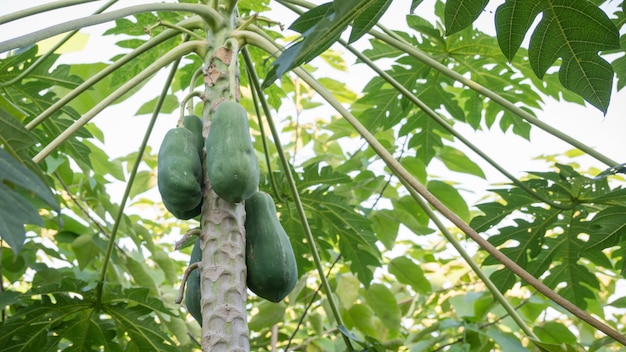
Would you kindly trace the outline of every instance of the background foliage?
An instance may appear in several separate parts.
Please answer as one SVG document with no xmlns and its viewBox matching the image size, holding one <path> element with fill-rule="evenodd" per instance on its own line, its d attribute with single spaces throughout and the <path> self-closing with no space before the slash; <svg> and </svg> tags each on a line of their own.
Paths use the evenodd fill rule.
<svg viewBox="0 0 626 352">
<path fill-rule="evenodd" d="M 270 139 L 267 127 L 257 122 L 246 65 L 241 61 L 242 103 L 249 112 L 259 160 L 265 160 L 262 141 L 268 144 L 269 163 L 262 163 L 262 189 L 272 194 L 297 257 L 301 280 L 285 301 L 276 304 L 248 297 L 251 350 L 344 351 L 342 336 L 349 336 L 357 350 L 429 351 L 621 350 L 621 346 L 535 291 L 446 223 L 453 238 L 461 242 L 534 333 L 532 337 L 509 315 L 486 285 L 449 244 L 434 220 L 353 128 L 290 70 L 303 64 L 378 140 L 420 182 L 455 213 L 526 270 L 582 309 L 623 332 L 625 302 L 618 288 L 623 287 L 626 199 L 622 166 L 607 157 L 588 161 L 591 149 L 581 148 L 563 153 L 546 149 L 541 168 L 492 186 L 491 192 L 471 191 L 472 185 L 489 181 L 493 161 L 487 160 L 462 138 L 474 131 L 529 138 L 536 125 L 477 90 L 461 85 L 445 68 L 491 90 L 532 116 L 539 115 L 548 100 L 590 105 L 605 114 L 611 105 L 612 87 L 624 87 L 624 4 L 611 1 L 508 1 L 500 7 L 484 1 L 437 1 L 432 7 L 434 17 L 421 16 L 427 5 L 415 0 L 404 5 L 406 26 L 389 29 L 377 26 L 391 1 L 342 0 L 308 10 L 301 1 L 239 1 L 241 17 L 258 12 L 271 18 L 294 8 L 304 14 L 286 31 L 260 17 L 254 24 L 288 48 L 278 59 L 251 45 L 249 50 L 280 131 L 281 142 Z M 0 215 L 2 291 L 1 298 L 0 351 L 58 350 L 163 351 L 198 348 L 199 327 L 182 306 L 174 303 L 191 246 L 175 252 L 173 243 L 199 222 L 174 220 L 155 194 L 157 132 L 143 154 L 137 152 L 142 134 L 152 132 L 143 120 L 132 142 L 104 133 L 96 120 L 75 132 L 38 165 L 31 159 L 91 108 L 182 42 L 180 34 L 164 39 L 59 108 L 40 124 L 33 123 L 36 117 L 106 67 L 167 31 L 162 23 L 182 23 L 188 12 L 146 12 L 107 23 L 104 35 L 117 43 L 117 53 L 99 52 L 97 62 L 66 63 L 58 52 L 46 57 L 37 45 L 4 53 L 0 63 Z M 334 318 L 312 261 L 310 250 L 277 154 L 276 143 L 283 145 L 329 280 L 344 325 Z M 164 128 L 172 127 L 185 94 L 202 84 L 191 80 L 202 59 L 190 54 L 180 62 L 157 121 Z M 137 107 L 136 116 L 153 113 L 162 81 L 158 75 L 114 102 Z M 359 66 L 370 62 L 377 70 L 359 92 L 350 88 L 349 57 L 337 39 L 362 47 Z M 479 15 L 492 10 L 498 35 L 488 35 L 472 25 Z M 139 156 L 138 171 L 129 189 L 130 203 L 123 209 L 120 190 L 126 185 Z M 111 158 L 108 146 L 136 142 L 130 154 Z M 397 42 L 418 49 L 444 68 L 432 65 Z M 202 28 L 186 28 L 204 37 Z M 411 94 L 400 94 L 394 81 Z M 563 140 L 558 128 L 548 131 Z M 615 150 L 614 156 L 624 159 L 623 150 Z"/>
</svg>

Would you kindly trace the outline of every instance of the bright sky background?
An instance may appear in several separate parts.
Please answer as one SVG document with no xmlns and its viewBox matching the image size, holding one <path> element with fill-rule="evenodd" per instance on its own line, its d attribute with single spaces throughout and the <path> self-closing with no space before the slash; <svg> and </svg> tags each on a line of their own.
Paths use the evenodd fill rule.
<svg viewBox="0 0 626 352">
<path fill-rule="evenodd" d="M 623 141 L 626 130 L 626 89 L 619 93 L 614 91 L 609 111 L 606 116 L 594 108 L 548 100 L 544 110 L 537 113 L 540 119 L 565 132 L 619 162 L 626 162 L 626 146 Z M 490 131 L 476 132 L 457 123 L 457 128 L 473 142 L 516 176 L 523 176 L 526 170 L 545 170 L 548 166 L 544 162 L 533 161 L 535 157 L 546 154 L 557 154 L 572 148 L 534 127 L 530 143 L 512 133 L 502 134 L 497 127 Z M 142 103 L 159 95 L 167 69 L 163 71 L 140 93 L 140 98 L 107 108 L 93 120 L 104 131 L 106 138 L 105 149 L 114 157 L 124 155 L 138 148 L 150 115 L 133 116 Z M 60 22 L 87 15 L 106 2 L 97 1 L 63 9 L 0 26 L 0 41 Z M 87 28 L 84 32 L 90 35 L 82 51 L 70 53 L 64 57 L 64 62 L 71 63 L 104 61 L 120 50 L 113 44 L 120 37 L 99 35 L 111 25 L 105 24 Z M 347 75 L 332 73 L 332 77 L 345 81 L 358 92 L 373 74 L 365 65 L 354 65 L 354 58 L 346 54 L 350 67 Z M 409 10 L 409 1 L 395 1 L 382 20 L 383 24 L 393 29 L 405 29 L 403 18 Z M 163 135 L 175 122 L 178 112 L 169 116 L 165 115 L 160 117 L 150 141 L 153 150 L 157 150 Z M 477 23 L 480 29 L 488 33 L 494 33 L 493 14 L 501 1 L 492 0 Z M 31 0 L 24 2 L 2 0 L 1 13 L 9 13 L 25 6 L 32 7 L 47 1 Z M 277 5 L 278 12 L 265 15 L 289 25 L 295 17 Z M 426 0 L 417 10 L 417 14 L 431 19 L 434 0 Z M 501 182 L 507 180 L 488 166 L 481 164 L 490 182 Z M 120 0 L 112 9 L 150 2 L 142 0 Z M 589 164 L 604 170 L 605 165 L 588 158 Z M 367 48 L 367 40 L 361 39 L 357 44 Z M 487 183 L 471 177 L 472 182 L 480 183 L 487 187 Z M 468 150 L 468 157 L 475 159 L 474 155 Z M 286 30 L 286 35 L 293 34 Z"/>
</svg>

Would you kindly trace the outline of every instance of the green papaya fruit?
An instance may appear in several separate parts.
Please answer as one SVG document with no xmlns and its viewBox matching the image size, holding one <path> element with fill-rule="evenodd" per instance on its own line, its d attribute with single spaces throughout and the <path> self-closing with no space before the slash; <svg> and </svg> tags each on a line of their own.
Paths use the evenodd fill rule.
<svg viewBox="0 0 626 352">
<path fill-rule="evenodd" d="M 259 169 L 253 145 L 250 137 L 247 113 L 241 105 L 233 101 L 226 101 L 218 105 L 211 122 L 209 133 L 205 141 L 207 174 L 212 188 L 218 196 L 232 203 L 237 203 L 247 199 L 256 192 L 259 181 Z"/>
<path fill-rule="evenodd" d="M 182 127 L 169 130 L 166 134 L 161 145 L 158 155 L 158 190 L 167 209 L 175 215 L 185 213 L 184 217 L 190 218 L 199 214 L 202 200 L 202 169 L 201 160 L 197 152 L 195 137 L 191 131 Z"/>
<path fill-rule="evenodd" d="M 245 201 L 246 219 L 245 218 L 246 245 L 247 287 L 258 296 L 273 302 L 279 302 L 289 294 L 296 284 L 298 277 L 295 255 L 288 237 L 278 219 L 274 202 L 269 194 L 262 192 L 257 192 Z"/>
<path fill-rule="evenodd" d="M 201 118 L 196 115 L 186 115 L 183 119 L 183 126 L 192 132 L 195 137 L 196 146 L 198 151 L 198 154 L 201 160 L 203 156 L 204 142 L 205 140 L 202 134 L 203 126 L 203 122 Z"/>
<path fill-rule="evenodd" d="M 188 275 L 185 292 L 185 303 L 188 311 L 202 327 L 201 298 L 200 277 L 200 273 L 198 269 L 195 269 Z M 197 239 L 193 247 L 189 263 L 190 265 L 194 263 L 202 260 L 202 251 L 199 238 Z"/>
</svg>

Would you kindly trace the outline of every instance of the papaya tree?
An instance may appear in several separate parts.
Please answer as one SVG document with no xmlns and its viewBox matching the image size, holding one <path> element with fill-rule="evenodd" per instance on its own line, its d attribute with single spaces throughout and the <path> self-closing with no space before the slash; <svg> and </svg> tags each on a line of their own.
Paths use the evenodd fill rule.
<svg viewBox="0 0 626 352">
<path fill-rule="evenodd" d="M 0 27 L 29 22 L 24 32 L 6 31 L 0 44 L 0 310 L 0 351 L 69 351 L 503 351 L 618 350 L 626 346 L 623 286 L 626 206 L 624 148 L 609 156 L 564 132 L 568 116 L 556 127 L 541 119 L 545 104 L 578 105 L 616 119 L 609 111 L 623 98 L 626 75 L 624 2 L 581 0 L 432 1 L 340 0 L 313 3 L 302 0 L 213 0 L 134 3 L 60 0 L 22 6 L 0 16 Z M 530 140 L 531 132 L 541 131 L 568 145 L 569 151 L 545 150 L 542 169 L 519 174 L 497 162 L 494 151 L 481 149 L 467 130 Z M 86 42 L 116 42 L 112 49 L 96 52 L 96 61 L 71 62 L 69 50 L 95 26 Z M 486 16 L 495 24 L 494 34 L 487 34 L 477 23 Z M 364 77 L 351 76 L 350 62 L 369 73 Z M 29 27 L 41 16 L 52 22 L 39 29 Z M 496 182 L 488 176 L 496 172 L 508 181 Z M 472 189 L 478 181 L 490 184 L 488 189 Z M 121 113 L 126 115 L 112 126 L 105 125 Z M 111 148 L 121 146 L 124 153 L 115 157 Z"/>
</svg>

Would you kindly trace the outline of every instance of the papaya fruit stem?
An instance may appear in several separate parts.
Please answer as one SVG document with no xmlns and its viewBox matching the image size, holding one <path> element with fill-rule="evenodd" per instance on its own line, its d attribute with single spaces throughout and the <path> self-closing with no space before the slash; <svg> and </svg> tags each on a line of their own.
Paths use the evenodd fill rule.
<svg viewBox="0 0 626 352">
<path fill-rule="evenodd" d="M 201 262 L 196 262 L 191 264 L 184 270 L 183 277 L 182 277 L 178 295 L 175 301 L 176 304 L 180 304 L 182 301 L 184 297 L 184 293 L 186 284 L 189 276 L 192 271 L 196 269 L 201 270 Z"/>
</svg>

